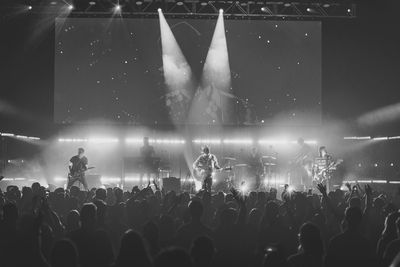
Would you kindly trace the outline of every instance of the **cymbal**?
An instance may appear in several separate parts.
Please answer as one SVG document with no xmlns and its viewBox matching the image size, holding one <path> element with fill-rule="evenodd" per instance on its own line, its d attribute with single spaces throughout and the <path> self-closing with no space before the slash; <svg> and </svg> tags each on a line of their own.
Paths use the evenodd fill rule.
<svg viewBox="0 0 400 267">
<path fill-rule="evenodd" d="M 236 164 L 235 167 L 248 167 L 248 164 Z"/>
<path fill-rule="evenodd" d="M 275 160 L 278 158 L 271 156 L 262 156 L 263 159 L 271 159 Z"/>
<path fill-rule="evenodd" d="M 231 157 L 224 157 L 225 161 L 226 160 L 236 161 L 238 159 Z"/>
</svg>

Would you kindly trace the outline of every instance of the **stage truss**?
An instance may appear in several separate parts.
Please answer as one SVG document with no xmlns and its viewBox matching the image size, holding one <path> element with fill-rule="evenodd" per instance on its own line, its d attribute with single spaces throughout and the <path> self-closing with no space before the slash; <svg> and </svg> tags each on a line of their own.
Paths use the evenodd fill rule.
<svg viewBox="0 0 400 267">
<path fill-rule="evenodd" d="M 154 16 L 158 15 L 157 10 L 161 8 L 164 14 L 171 16 L 179 16 L 210 17 L 217 16 L 222 8 L 226 17 L 241 18 L 274 18 L 311 19 L 334 18 L 355 18 L 357 13 L 357 7 L 355 3 L 351 1 L 342 1 L 338 0 L 334 1 L 262 1 L 212 1 L 190 0 L 181 1 L 173 0 L 143 0 L 139 1 L 133 0 L 44 0 L 5 0 L 0 6 L 11 8 L 20 7 L 22 4 L 30 7 L 30 12 L 35 13 L 58 13 L 66 4 L 72 7 L 69 15 L 111 15 L 115 16 L 115 7 L 118 6 L 118 15 L 123 16 L 137 15 L 150 16 Z"/>
</svg>

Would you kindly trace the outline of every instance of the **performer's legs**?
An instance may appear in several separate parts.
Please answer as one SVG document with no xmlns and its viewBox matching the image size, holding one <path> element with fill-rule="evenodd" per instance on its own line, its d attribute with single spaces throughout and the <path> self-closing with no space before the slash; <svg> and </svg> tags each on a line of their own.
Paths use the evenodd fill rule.
<svg viewBox="0 0 400 267">
<path fill-rule="evenodd" d="M 206 177 L 203 182 L 203 189 L 208 192 L 211 192 L 212 184 L 212 177 L 210 176 L 208 177 Z"/>
<path fill-rule="evenodd" d="M 71 186 L 72 187 L 76 180 L 71 178 L 68 178 L 67 186 L 67 190 L 70 190 Z"/>
<path fill-rule="evenodd" d="M 79 180 L 82 184 L 83 185 L 85 190 L 88 191 L 89 191 L 88 186 L 85 175 L 83 175 Z"/>
</svg>

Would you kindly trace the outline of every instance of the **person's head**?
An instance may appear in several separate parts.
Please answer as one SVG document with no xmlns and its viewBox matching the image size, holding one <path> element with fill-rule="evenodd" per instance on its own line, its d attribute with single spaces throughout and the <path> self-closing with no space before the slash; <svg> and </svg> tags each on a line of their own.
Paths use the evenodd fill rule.
<svg viewBox="0 0 400 267">
<path fill-rule="evenodd" d="M 116 260 L 116 266 L 128 266 L 132 265 L 132 260 L 134 260 L 137 266 L 142 266 L 146 267 L 150 264 L 150 260 L 148 254 L 148 252 L 145 246 L 143 239 L 140 234 L 135 231 L 131 230 L 127 230 L 124 234 L 121 240 L 121 244 L 119 253 Z"/>
<path fill-rule="evenodd" d="M 75 246 L 71 241 L 63 239 L 56 242 L 52 250 L 50 258 L 50 262 L 52 267 L 77 267 L 78 265 L 78 257 L 77 250 Z"/>
<path fill-rule="evenodd" d="M 358 207 L 348 207 L 345 212 L 345 219 L 347 223 L 349 230 L 354 230 L 358 229 L 359 225 L 361 224 L 362 218 L 362 212 L 360 208 Z"/>
<path fill-rule="evenodd" d="M 81 210 L 80 216 L 81 224 L 82 228 L 90 229 L 94 229 L 97 219 L 97 210 L 96 206 L 92 203 L 88 203 L 84 204 Z"/>
<path fill-rule="evenodd" d="M 146 146 L 150 145 L 149 144 L 149 137 L 144 137 L 143 140 L 143 144 Z"/>
<path fill-rule="evenodd" d="M 123 190 L 117 187 L 117 188 L 114 189 L 114 193 L 116 200 L 117 203 L 122 201 L 123 199 Z"/>
<path fill-rule="evenodd" d="M 202 149 L 202 153 L 206 154 L 207 156 L 210 152 L 210 148 L 207 146 L 203 146 Z"/>
<path fill-rule="evenodd" d="M 349 202 L 349 207 L 354 207 L 361 208 L 361 199 L 358 197 L 352 197 Z"/>
<path fill-rule="evenodd" d="M 84 148 L 78 148 L 78 155 L 79 157 L 83 157 L 83 156 L 85 152 Z"/>
<path fill-rule="evenodd" d="M 327 150 L 325 146 L 321 146 L 320 148 L 319 146 L 319 153 L 320 157 L 325 157 L 327 154 Z"/>
<path fill-rule="evenodd" d="M 107 191 L 103 188 L 97 188 L 95 192 L 95 198 L 100 200 L 105 201 L 107 197 Z"/>
<path fill-rule="evenodd" d="M 193 200 L 189 202 L 188 206 L 190 214 L 192 221 L 200 221 L 201 217 L 203 213 L 203 206 L 201 202 L 197 200 Z"/>
<path fill-rule="evenodd" d="M 201 236 L 194 240 L 190 251 L 190 254 L 195 264 L 195 266 L 211 266 L 211 263 L 213 259 L 215 252 L 215 248 L 213 242 L 210 238 L 205 236 Z"/>
<path fill-rule="evenodd" d="M 80 216 L 78 211 L 76 210 L 72 210 L 68 212 L 66 223 L 67 229 L 68 231 L 72 231 L 77 229 L 79 228 Z"/>
<path fill-rule="evenodd" d="M 162 252 L 158 254 L 154 262 L 154 267 L 190 267 L 192 266 L 192 261 L 190 257 L 186 251 L 182 249 L 178 248 L 169 248 L 162 251 Z"/>
<path fill-rule="evenodd" d="M 318 227 L 315 225 L 309 222 L 307 222 L 301 226 L 299 236 L 299 241 L 301 248 L 305 253 L 310 254 L 317 256 L 322 256 L 323 252 L 323 242 L 320 235 L 320 231 Z"/>
</svg>

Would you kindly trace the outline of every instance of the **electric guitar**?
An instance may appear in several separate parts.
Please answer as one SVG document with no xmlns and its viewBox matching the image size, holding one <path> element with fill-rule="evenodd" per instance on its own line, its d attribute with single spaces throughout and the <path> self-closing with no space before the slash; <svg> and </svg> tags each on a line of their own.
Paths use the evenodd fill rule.
<svg viewBox="0 0 400 267">
<path fill-rule="evenodd" d="M 214 169 L 207 166 L 197 166 L 193 171 L 193 175 L 195 179 L 199 180 L 203 180 L 208 177 L 212 176 L 212 173 L 215 172 L 231 171 L 233 167 L 229 166 L 219 169 L 212 170 Z"/>
<path fill-rule="evenodd" d="M 77 171 L 73 173 L 70 171 L 67 176 L 68 176 L 68 179 L 69 183 L 74 183 L 74 182 L 79 180 L 82 175 L 87 171 L 91 169 L 93 169 L 96 167 L 89 167 L 85 170 L 83 170 Z"/>
<path fill-rule="evenodd" d="M 323 168 L 319 169 L 317 166 L 315 170 L 314 171 L 314 180 L 318 182 L 322 182 L 323 181 L 330 178 L 328 174 L 328 172 L 332 171 L 332 170 L 336 169 L 336 167 L 342 163 L 343 163 L 343 159 L 339 159 L 337 160 L 332 162 L 327 166 Z"/>
</svg>

